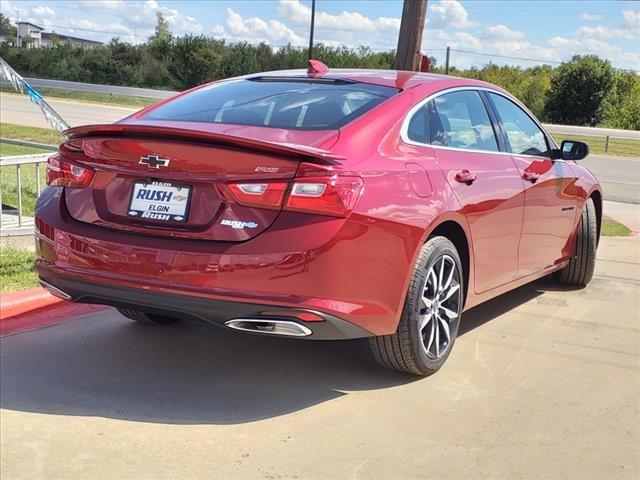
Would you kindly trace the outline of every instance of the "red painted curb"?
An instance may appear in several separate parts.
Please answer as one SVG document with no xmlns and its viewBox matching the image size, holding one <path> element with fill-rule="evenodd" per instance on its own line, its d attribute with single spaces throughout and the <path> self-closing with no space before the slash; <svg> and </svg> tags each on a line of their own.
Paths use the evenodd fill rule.
<svg viewBox="0 0 640 480">
<path fill-rule="evenodd" d="M 35 310 L 50 306 L 63 302 L 63 300 L 52 295 L 40 287 L 36 289 L 0 294 L 0 321 Z"/>
<path fill-rule="evenodd" d="M 31 290 L 0 295 L 0 336 L 16 333 L 62 322 L 75 316 L 108 308 L 103 306 L 84 304 L 76 304 L 57 298 L 40 288 Z"/>
<path fill-rule="evenodd" d="M 60 323 L 71 319 L 76 316 L 86 314 L 95 311 L 99 311 L 108 308 L 104 306 L 84 304 L 75 304 L 64 301 L 52 306 L 32 312 L 1 320 L 0 323 L 0 336 L 4 336 Z"/>
</svg>

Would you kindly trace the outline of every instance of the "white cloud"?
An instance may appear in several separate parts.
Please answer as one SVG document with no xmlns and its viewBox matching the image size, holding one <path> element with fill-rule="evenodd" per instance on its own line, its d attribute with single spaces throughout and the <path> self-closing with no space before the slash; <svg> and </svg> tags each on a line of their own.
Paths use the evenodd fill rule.
<svg viewBox="0 0 640 480">
<path fill-rule="evenodd" d="M 227 8 L 225 26 L 221 25 L 217 25 L 213 27 L 212 32 L 214 36 L 233 41 L 246 41 L 252 43 L 261 42 L 278 45 L 290 44 L 295 45 L 304 45 L 305 39 L 281 22 L 276 20 L 265 20 L 255 17 L 245 19 L 231 8 Z"/>
<path fill-rule="evenodd" d="M 54 17 L 55 13 L 51 8 L 43 6 L 38 6 L 31 9 L 31 14 L 36 16 L 43 17 Z"/>
<path fill-rule="evenodd" d="M 383 17 L 379 17 L 375 19 L 370 18 L 358 12 L 342 11 L 339 15 L 334 15 L 321 11 L 316 11 L 315 20 L 315 28 L 320 29 L 342 30 L 351 32 L 360 31 L 377 32 L 381 30 L 385 30 L 398 31 L 400 26 L 400 19 L 396 18 Z M 311 14 L 311 9 L 297 0 L 280 0 L 278 7 L 279 13 L 283 16 L 297 24 L 307 26 L 310 24 Z"/>
<path fill-rule="evenodd" d="M 620 38 L 628 40 L 634 39 L 636 37 L 636 33 L 631 29 L 611 28 L 600 25 L 593 27 L 584 26 L 578 29 L 574 34 L 575 37 L 580 38 L 592 38 L 607 39 Z"/>
<path fill-rule="evenodd" d="M 12 19 L 13 20 L 15 20 L 17 9 L 9 0 L 4 0 L 0 1 L 0 13 Z"/>
<path fill-rule="evenodd" d="M 638 11 L 630 10 L 623 10 L 623 14 L 626 26 L 633 28 L 640 28 L 640 15 Z"/>
<path fill-rule="evenodd" d="M 73 5 L 79 9 L 85 11 L 89 8 L 92 13 L 100 12 L 104 14 L 116 16 L 122 23 L 132 30 L 136 26 L 139 33 L 143 36 L 153 35 L 153 30 L 157 22 L 157 12 L 162 13 L 173 33 L 180 35 L 189 34 L 200 34 L 204 32 L 204 28 L 195 18 L 182 14 L 179 10 L 162 5 L 155 0 L 133 1 L 113 0 L 83 0 Z"/>
<path fill-rule="evenodd" d="M 125 4 L 123 0 L 84 0 L 79 3 L 87 8 L 96 9 L 110 11 L 121 11 L 125 9 Z"/>
<path fill-rule="evenodd" d="M 497 25 L 489 28 L 480 36 L 476 36 L 469 32 L 444 30 L 426 30 L 422 45 L 423 51 L 435 56 L 441 66 L 444 62 L 444 52 L 432 50 L 444 46 L 450 46 L 452 50 L 451 55 L 451 65 L 462 69 L 485 64 L 490 62 L 501 65 L 514 65 L 532 66 L 538 63 L 561 61 L 561 57 L 554 47 L 533 44 L 520 32 Z M 501 56 L 535 59 L 539 62 L 522 61 L 509 58 L 501 58 Z"/>
<path fill-rule="evenodd" d="M 495 39 L 508 40 L 521 40 L 525 38 L 525 34 L 523 32 L 509 29 L 508 27 L 502 24 L 486 27 L 487 38 Z"/>
<path fill-rule="evenodd" d="M 603 15 L 597 14 L 591 14 L 584 12 L 580 14 L 580 19 L 586 21 L 595 21 L 603 19 Z"/>
<path fill-rule="evenodd" d="M 437 3 L 428 3 L 427 23 L 430 28 L 440 29 L 445 28 L 457 28 L 461 29 L 471 27 L 473 24 L 469 19 L 468 13 L 462 4 L 456 0 L 443 0 Z"/>
<path fill-rule="evenodd" d="M 575 36 L 567 37 L 558 36 L 550 38 L 546 43 L 558 52 L 563 60 L 567 60 L 576 54 L 594 54 L 611 61 L 613 65 L 619 68 L 624 68 L 636 70 L 640 64 L 640 54 L 637 50 L 633 51 L 628 51 L 617 45 L 601 39 L 593 37 L 582 37 L 574 35 Z"/>
</svg>

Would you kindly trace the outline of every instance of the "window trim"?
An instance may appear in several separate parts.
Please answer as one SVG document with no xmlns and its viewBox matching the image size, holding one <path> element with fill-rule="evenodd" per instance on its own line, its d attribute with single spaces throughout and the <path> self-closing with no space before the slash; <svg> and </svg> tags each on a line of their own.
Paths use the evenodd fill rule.
<svg viewBox="0 0 640 480">
<path fill-rule="evenodd" d="M 468 149 L 464 149 L 453 147 L 434 145 L 413 140 L 409 138 L 408 133 L 409 124 L 414 115 L 429 102 L 434 99 L 445 94 L 460 91 L 468 91 L 470 90 L 478 92 L 482 100 L 483 95 L 482 92 L 490 92 L 502 96 L 518 105 L 534 122 L 542 131 L 548 144 L 558 148 L 555 142 L 542 125 L 528 109 L 505 94 L 493 88 L 478 86 L 461 86 L 447 88 L 431 94 L 418 102 L 405 114 L 400 132 L 400 137 L 403 143 L 422 147 L 426 147 L 443 150 L 500 155 L 519 156 L 537 158 L 542 158 L 538 155 L 516 154 L 502 150 L 502 143 L 506 148 L 506 141 L 502 138 L 498 142 L 498 147 L 501 151 L 495 151 Z M 504 133 L 499 121 L 496 125 L 493 125 L 494 121 L 492 114 L 488 112 L 489 117 L 493 127 L 499 137 L 503 137 Z"/>
</svg>

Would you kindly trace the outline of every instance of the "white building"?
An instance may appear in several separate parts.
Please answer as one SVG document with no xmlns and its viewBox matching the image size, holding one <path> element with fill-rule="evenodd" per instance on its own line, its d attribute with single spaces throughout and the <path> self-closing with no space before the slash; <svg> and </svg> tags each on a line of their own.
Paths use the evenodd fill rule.
<svg viewBox="0 0 640 480">
<path fill-rule="evenodd" d="M 41 34 L 41 47 L 52 47 L 57 44 L 68 43 L 75 47 L 91 48 L 103 44 L 102 42 L 70 36 L 56 33 L 56 32 L 51 33 L 43 32 Z"/>
<path fill-rule="evenodd" d="M 18 34 L 18 47 L 25 48 L 40 48 L 42 40 L 41 33 L 44 29 L 34 24 L 27 22 L 20 22 L 17 24 Z"/>
<path fill-rule="evenodd" d="M 74 47 L 90 48 L 103 44 L 97 41 L 55 33 L 43 32 L 44 28 L 38 26 L 28 22 L 18 22 L 18 47 L 25 48 L 33 48 L 52 47 L 58 44 L 69 43 Z"/>
</svg>

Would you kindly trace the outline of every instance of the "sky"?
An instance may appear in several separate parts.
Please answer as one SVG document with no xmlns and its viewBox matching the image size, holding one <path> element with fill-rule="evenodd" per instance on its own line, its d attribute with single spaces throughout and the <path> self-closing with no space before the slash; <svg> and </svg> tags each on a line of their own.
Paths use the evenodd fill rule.
<svg viewBox="0 0 640 480">
<path fill-rule="evenodd" d="M 435 57 L 440 65 L 444 62 L 444 48 L 452 47 L 451 64 L 461 69 L 489 63 L 531 66 L 541 62 L 553 64 L 570 59 L 575 54 L 593 53 L 610 60 L 615 67 L 640 71 L 640 1 L 582 1 L 433 0 L 429 0 L 422 46 L 423 52 Z M 230 41 L 265 42 L 272 45 L 308 45 L 311 0 L 184 0 L 178 1 L 148 0 L 66 0 L 62 1 L 0 0 L 0 11 L 14 21 L 17 16 L 51 31 L 105 42 L 116 36 L 131 43 L 144 41 L 153 33 L 157 12 L 162 12 L 175 34 L 201 34 Z M 316 22 L 315 41 L 338 46 L 356 47 L 364 45 L 376 50 L 390 50 L 396 47 L 403 2 L 399 0 L 316 0 Z"/>
</svg>

